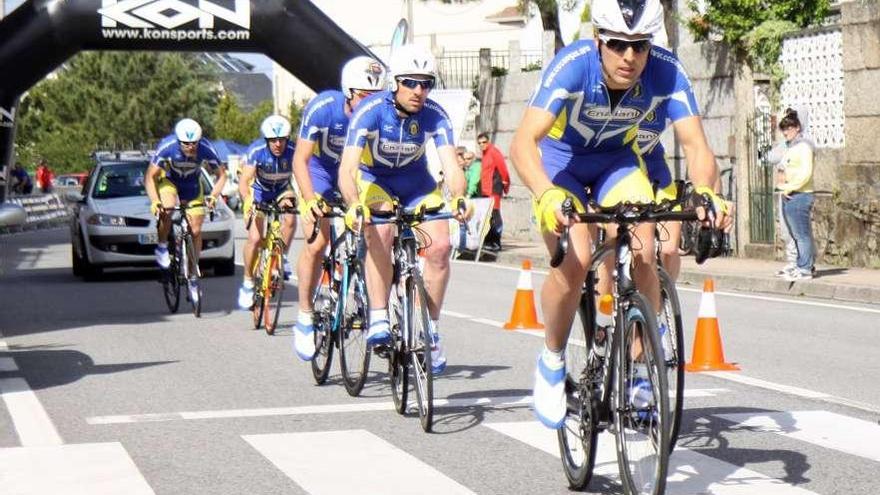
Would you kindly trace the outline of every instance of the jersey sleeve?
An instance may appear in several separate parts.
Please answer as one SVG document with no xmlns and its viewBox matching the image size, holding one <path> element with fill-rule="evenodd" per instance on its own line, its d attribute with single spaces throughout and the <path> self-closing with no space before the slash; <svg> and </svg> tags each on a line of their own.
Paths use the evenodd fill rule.
<svg viewBox="0 0 880 495">
<path fill-rule="evenodd" d="M 201 149 L 200 163 L 211 170 L 213 170 L 219 167 L 221 163 L 221 161 L 217 152 L 213 145 L 208 140 L 204 139 L 203 140 L 200 147 Z"/>
<path fill-rule="evenodd" d="M 669 98 L 663 103 L 666 107 L 666 114 L 673 123 L 684 118 L 700 115 L 700 110 L 693 89 L 693 87 L 681 63 L 671 53 L 665 52 L 658 52 L 658 56 L 666 63 L 664 71 L 666 75 L 660 80 L 666 80 L 671 81 L 671 85 L 668 90 L 669 92 Z"/>
<path fill-rule="evenodd" d="M 428 100 L 425 105 L 425 109 L 428 113 L 428 118 L 426 122 L 427 130 L 431 133 L 435 146 L 454 146 L 454 131 L 450 120 L 444 109 L 438 104 L 432 100 Z"/>
<path fill-rule="evenodd" d="M 544 109 L 555 115 L 560 113 L 565 103 L 573 93 L 582 91 L 584 83 L 587 78 L 588 64 L 586 59 L 590 51 L 596 49 L 591 43 L 582 42 L 569 45 L 563 49 L 556 55 L 542 75 L 542 79 L 530 99 L 529 106 Z"/>
<path fill-rule="evenodd" d="M 317 141 L 320 135 L 322 129 L 326 129 L 328 125 L 327 118 L 329 114 L 328 111 L 333 100 L 333 97 L 323 97 L 319 96 L 312 99 L 307 105 L 303 112 L 302 120 L 299 131 L 299 138 L 311 141 Z"/>
<path fill-rule="evenodd" d="M 168 161 L 172 159 L 174 154 L 174 146 L 177 144 L 175 140 L 164 139 L 159 145 L 155 155 L 150 162 L 163 170 L 168 171 Z"/>
<path fill-rule="evenodd" d="M 345 146 L 355 146 L 363 148 L 366 144 L 367 135 L 372 132 L 378 130 L 382 99 L 376 99 L 365 105 L 363 101 L 355 111 L 350 121 L 346 139 Z"/>
<path fill-rule="evenodd" d="M 252 168 L 256 167 L 256 163 L 258 159 L 259 147 L 256 142 L 250 145 L 247 151 L 245 160 L 243 166 Z"/>
</svg>

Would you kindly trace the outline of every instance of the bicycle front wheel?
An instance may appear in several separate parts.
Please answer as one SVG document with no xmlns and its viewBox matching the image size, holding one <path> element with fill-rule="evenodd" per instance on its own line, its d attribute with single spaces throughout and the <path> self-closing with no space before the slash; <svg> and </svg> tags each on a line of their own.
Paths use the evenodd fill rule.
<svg viewBox="0 0 880 495">
<path fill-rule="evenodd" d="M 566 371 L 565 384 L 567 408 L 563 427 L 557 430 L 559 449 L 565 475 L 572 489 L 581 490 L 589 484 L 592 476 L 597 450 L 598 429 L 596 423 L 594 401 L 600 397 L 601 367 L 604 363 L 604 357 L 596 353 L 595 306 L 595 298 L 591 273 L 578 308 L 578 317 L 574 320 L 565 351 L 565 361 Z M 605 346 L 604 337 L 600 345 Z"/>
<path fill-rule="evenodd" d="M 254 292 L 252 308 L 251 309 L 254 329 L 257 330 L 262 327 L 264 306 L 263 301 L 264 297 L 263 288 L 263 278 L 266 271 L 265 267 L 266 263 L 266 252 L 262 249 L 260 249 L 258 258 L 254 267 L 253 279 L 254 281 Z"/>
<path fill-rule="evenodd" d="M 660 268 L 659 273 L 661 296 L 661 314 L 657 325 L 665 326 L 665 330 L 661 328 L 660 335 L 667 372 L 667 377 L 669 396 L 670 421 L 671 425 L 669 442 L 670 451 L 674 450 L 678 438 L 683 410 L 683 403 L 685 384 L 685 376 L 684 367 L 685 363 L 684 334 L 680 303 L 675 286 L 671 278 L 664 269 Z"/>
<path fill-rule="evenodd" d="M 658 336 L 656 318 L 644 296 L 636 292 L 623 296 L 622 309 L 617 316 L 618 339 L 617 354 L 616 407 L 614 408 L 619 469 L 624 491 L 627 495 L 662 495 L 665 490 L 669 454 L 668 395 L 665 367 Z"/>
<path fill-rule="evenodd" d="M 175 313 L 179 310 L 180 294 L 180 282 L 178 273 L 178 263 L 171 247 L 171 243 L 169 243 L 169 254 L 171 258 L 171 263 L 168 269 L 161 271 L 164 298 L 168 308 L 171 313 Z"/>
<path fill-rule="evenodd" d="M 283 261 L 281 249 L 276 246 L 271 253 L 263 281 L 264 293 L 263 301 L 264 307 L 263 311 L 265 331 L 269 335 L 274 335 L 278 320 L 282 304 L 282 298 L 284 289 L 283 266 Z"/>
<path fill-rule="evenodd" d="M 432 431 L 433 415 L 433 379 L 431 350 L 433 340 L 432 331 L 427 304 L 427 296 L 421 277 L 417 275 L 413 275 L 406 280 L 406 284 L 409 306 L 411 327 L 412 347 L 410 351 L 410 360 L 413 370 L 420 422 L 424 432 Z"/>
<path fill-rule="evenodd" d="M 187 276 L 187 292 L 189 301 L 191 302 L 193 315 L 197 318 L 201 317 L 202 301 L 202 292 L 199 285 L 195 291 L 190 290 L 189 282 L 194 278 L 197 280 L 198 274 L 198 261 L 196 257 L 192 236 L 188 234 L 185 237 L 184 248 L 186 251 L 186 259 L 189 266 Z"/>
<path fill-rule="evenodd" d="M 346 391 L 352 396 L 357 396 L 363 388 L 368 374 L 371 353 L 366 341 L 369 313 L 369 304 L 363 267 L 359 261 L 353 261 L 347 268 L 346 272 L 347 281 L 345 285 L 346 293 L 339 296 L 345 300 L 342 321 L 340 328 L 340 366 Z"/>
<path fill-rule="evenodd" d="M 317 287 L 313 298 L 314 318 L 314 330 L 313 335 L 315 347 L 315 354 L 310 362 L 314 379 L 318 385 L 323 385 L 328 378 L 332 362 L 335 334 L 333 330 L 337 301 L 332 295 L 330 282 L 326 285 L 319 283 Z M 322 272 L 326 276 L 328 281 L 332 280 L 326 264 Z"/>
<path fill-rule="evenodd" d="M 392 397 L 395 409 L 400 414 L 404 414 L 406 411 L 409 382 L 409 365 L 407 340 L 405 333 L 409 327 L 403 308 L 406 301 L 401 301 L 398 295 L 399 286 L 393 286 L 392 288 L 389 306 L 389 312 L 392 340 L 389 356 L 389 373 L 392 389 Z"/>
</svg>

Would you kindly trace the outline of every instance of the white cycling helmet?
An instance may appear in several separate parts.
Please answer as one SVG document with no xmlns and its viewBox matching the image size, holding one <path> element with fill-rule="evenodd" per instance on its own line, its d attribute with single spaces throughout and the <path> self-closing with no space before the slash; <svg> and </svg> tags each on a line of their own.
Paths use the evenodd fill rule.
<svg viewBox="0 0 880 495">
<path fill-rule="evenodd" d="M 291 124 L 286 118 L 280 115 L 270 115 L 269 117 L 265 118 L 261 124 L 260 128 L 262 136 L 266 139 L 279 138 L 289 138 L 291 131 Z"/>
<path fill-rule="evenodd" d="M 594 0 L 591 7 L 592 23 L 595 28 L 600 31 L 607 31 L 634 36 L 642 35 L 651 37 L 664 27 L 663 10 L 660 0 Z"/>
<path fill-rule="evenodd" d="M 426 76 L 436 79 L 437 74 L 435 57 L 429 50 L 419 45 L 411 44 L 403 45 L 395 49 L 391 57 L 390 72 L 391 84 L 392 90 L 397 90 L 397 77 L 408 75 L 411 76 Z"/>
<path fill-rule="evenodd" d="M 343 67 L 341 75 L 341 89 L 346 99 L 351 99 L 353 96 L 351 89 L 355 89 L 373 91 L 379 91 L 385 88 L 385 70 L 381 63 L 371 57 L 365 56 L 358 56 L 348 61 Z"/>
<path fill-rule="evenodd" d="M 175 125 L 175 134 L 179 142 L 195 142 L 200 140 L 202 136 L 202 128 L 195 120 L 188 118 L 184 118 Z"/>
</svg>

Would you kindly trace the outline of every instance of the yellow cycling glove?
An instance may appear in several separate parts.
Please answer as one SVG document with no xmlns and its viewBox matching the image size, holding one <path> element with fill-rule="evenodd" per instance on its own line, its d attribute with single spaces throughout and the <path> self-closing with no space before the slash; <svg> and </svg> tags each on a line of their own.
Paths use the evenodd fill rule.
<svg viewBox="0 0 880 495">
<path fill-rule="evenodd" d="M 544 191 L 537 201 L 536 209 L 535 213 L 542 233 L 556 232 L 559 224 L 556 215 L 556 211 L 560 209 L 567 196 L 566 192 L 562 189 L 557 187 L 553 187 Z"/>
<path fill-rule="evenodd" d="M 727 202 L 718 196 L 713 189 L 708 186 L 695 186 L 695 193 L 702 195 L 708 195 L 712 202 L 716 215 L 727 215 L 729 214 Z"/>
<path fill-rule="evenodd" d="M 359 222 L 358 210 L 362 212 L 361 218 L 364 224 L 368 222 L 370 218 L 370 210 L 363 202 L 358 202 L 351 205 L 346 212 L 344 219 L 346 227 L 351 230 L 355 230 L 355 227 Z"/>
<path fill-rule="evenodd" d="M 305 215 L 310 213 L 314 219 L 318 219 L 321 215 L 316 214 L 316 212 L 323 212 L 323 200 L 319 197 L 316 196 L 311 199 L 303 202 L 302 204 L 302 208 L 300 211 L 300 215 Z"/>
<path fill-rule="evenodd" d="M 160 202 L 152 202 L 151 205 L 150 210 L 152 215 L 155 216 L 158 214 L 162 207 L 162 203 Z"/>
</svg>

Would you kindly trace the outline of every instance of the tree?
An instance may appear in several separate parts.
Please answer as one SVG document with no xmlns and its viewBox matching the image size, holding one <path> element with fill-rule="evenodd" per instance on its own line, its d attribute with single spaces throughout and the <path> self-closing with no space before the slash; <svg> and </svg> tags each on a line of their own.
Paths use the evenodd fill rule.
<svg viewBox="0 0 880 495">
<path fill-rule="evenodd" d="M 90 163 L 89 156 L 98 146 L 135 147 L 143 143 L 153 143 L 168 134 L 176 121 L 184 117 L 194 118 L 201 123 L 209 136 L 213 126 L 213 114 L 218 95 L 216 74 L 194 57 L 167 53 L 135 52 L 86 52 L 76 56 L 58 70 L 55 75 L 40 82 L 22 99 L 18 132 L 16 142 L 19 159 L 29 164 L 38 156 L 46 156 L 60 172 L 86 169 Z"/>
<path fill-rule="evenodd" d="M 257 105 L 250 113 L 245 113 L 238 104 L 233 94 L 227 93 L 220 98 L 215 113 L 215 132 L 213 136 L 217 139 L 226 139 L 243 144 L 248 144 L 260 136 L 259 127 L 263 120 L 273 112 L 273 101 L 266 100 Z"/>
<path fill-rule="evenodd" d="M 577 4 L 577 0 L 562 0 L 558 3 L 557 0 L 517 0 L 517 5 L 521 13 L 528 15 L 531 4 L 536 8 L 541 18 L 544 31 L 554 31 L 555 51 L 557 52 L 566 45 L 562 38 L 558 13 L 560 7 L 567 11 L 573 10 Z"/>
</svg>

